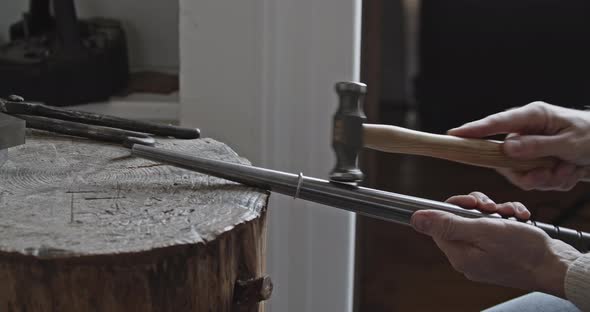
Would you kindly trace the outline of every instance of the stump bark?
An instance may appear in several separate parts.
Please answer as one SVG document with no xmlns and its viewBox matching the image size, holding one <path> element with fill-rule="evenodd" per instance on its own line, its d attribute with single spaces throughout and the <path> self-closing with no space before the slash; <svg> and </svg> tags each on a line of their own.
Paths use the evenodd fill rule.
<svg viewBox="0 0 590 312">
<path fill-rule="evenodd" d="M 127 149 L 118 146 L 33 131 L 25 145 L 10 150 L 9 159 L 0 169 L 0 311 L 262 311 L 259 301 L 269 298 L 272 285 L 265 275 L 265 253 L 267 192 L 220 179 L 132 157 Z M 196 140 L 160 140 L 158 146 L 233 162 L 248 163 L 224 144 L 208 139 Z"/>
</svg>

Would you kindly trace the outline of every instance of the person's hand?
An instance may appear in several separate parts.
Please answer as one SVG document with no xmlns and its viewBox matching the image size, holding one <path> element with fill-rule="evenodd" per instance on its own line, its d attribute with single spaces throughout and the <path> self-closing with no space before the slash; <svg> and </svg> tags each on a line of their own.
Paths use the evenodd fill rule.
<svg viewBox="0 0 590 312">
<path fill-rule="evenodd" d="M 562 160 L 553 168 L 539 168 L 524 173 L 505 169 L 497 170 L 502 174 L 512 183 L 526 190 L 538 189 L 543 190 L 568 190 L 574 187 L 585 175 L 587 168 L 583 167 L 590 165 L 590 112 L 564 108 L 541 102 L 535 102 L 522 107 L 495 114 L 448 131 L 450 135 L 473 138 L 481 138 L 498 134 L 508 134 L 503 146 L 504 152 L 510 157 L 521 159 L 531 159 L 549 156 Z"/>
<path fill-rule="evenodd" d="M 453 267 L 471 280 L 532 291 L 540 291 L 564 298 L 564 280 L 569 265 L 581 255 L 576 249 L 558 240 L 551 239 L 546 233 L 535 227 L 512 220 L 485 218 L 473 219 L 463 218 L 447 212 L 432 210 L 422 210 L 414 213 L 410 222 L 417 231 L 430 236 L 444 253 Z M 496 211 L 516 215 L 522 212 L 521 204 L 497 205 L 493 209 L 491 203 L 484 199 L 483 194 L 479 193 L 475 195 L 457 196 L 449 198 L 450 203 L 463 205 L 467 208 L 475 208 L 488 207 L 482 211 Z"/>
<path fill-rule="evenodd" d="M 497 204 L 486 195 L 480 192 L 472 192 L 468 195 L 461 195 L 453 196 L 445 201 L 460 206 L 465 209 L 475 209 L 485 213 L 492 214 L 496 213 L 504 217 L 514 217 L 521 220 L 528 220 L 531 215 L 530 211 L 520 202 L 509 202 Z"/>
</svg>

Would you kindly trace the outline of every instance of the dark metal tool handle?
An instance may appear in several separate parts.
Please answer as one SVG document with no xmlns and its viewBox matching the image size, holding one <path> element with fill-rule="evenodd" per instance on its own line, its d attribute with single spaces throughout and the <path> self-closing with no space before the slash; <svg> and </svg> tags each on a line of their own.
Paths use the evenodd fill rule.
<svg viewBox="0 0 590 312">
<path fill-rule="evenodd" d="M 329 181 L 262 168 L 203 158 L 168 150 L 152 147 L 136 145 L 132 147 L 133 155 L 194 171 L 211 175 L 247 185 L 326 205 L 371 217 L 408 225 L 412 215 L 417 210 L 432 209 L 446 211 L 467 218 L 502 218 L 498 215 L 489 215 L 473 210 L 467 210 L 452 204 L 416 197 L 346 184 L 329 182 Z M 590 248 L 590 234 L 570 229 L 537 222 L 528 221 L 527 224 L 540 228 L 550 236 L 568 243 L 582 252 L 587 252 Z"/>
<path fill-rule="evenodd" d="M 11 114 L 31 115 L 40 116 L 81 123 L 140 132 L 161 136 L 167 136 L 182 139 L 196 139 L 200 137 L 200 130 L 196 128 L 187 128 L 151 122 L 133 120 L 112 116 L 85 112 L 61 109 L 52 107 L 42 104 L 14 101 L 0 102 L 0 109 L 6 113 Z"/>
<path fill-rule="evenodd" d="M 95 140 L 110 142 L 121 144 L 130 148 L 133 144 L 137 144 L 151 146 L 155 145 L 155 140 L 146 134 L 123 130 L 90 125 L 67 121 L 59 120 L 36 116 L 20 115 L 14 115 L 26 121 L 27 128 L 42 130 L 62 134 L 82 137 Z"/>
<path fill-rule="evenodd" d="M 200 137 L 200 130 L 193 128 L 185 128 L 176 126 L 157 123 L 133 120 L 112 116 L 76 111 L 72 111 L 54 108 L 41 104 L 40 103 L 35 110 L 39 115 L 65 120 L 84 123 L 133 131 L 148 133 L 160 136 L 168 136 L 180 139 L 195 139 Z"/>
<path fill-rule="evenodd" d="M 528 221 L 527 223 L 531 224 L 541 229 L 547 233 L 550 237 L 566 242 L 580 251 L 585 253 L 590 251 L 590 234 L 583 232 L 563 227 L 532 221 Z"/>
<path fill-rule="evenodd" d="M 76 12 L 74 0 L 53 0 L 53 6 L 55 17 L 56 27 L 56 31 L 60 44 L 61 42 L 62 53 L 72 53 L 82 48 L 82 44 L 79 26 Z"/>
</svg>

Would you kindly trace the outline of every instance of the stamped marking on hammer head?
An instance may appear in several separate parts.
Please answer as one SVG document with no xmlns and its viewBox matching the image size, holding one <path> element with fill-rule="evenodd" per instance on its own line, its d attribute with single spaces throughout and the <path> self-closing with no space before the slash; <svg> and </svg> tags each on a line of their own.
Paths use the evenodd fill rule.
<svg viewBox="0 0 590 312">
<path fill-rule="evenodd" d="M 367 85 L 357 82 L 339 82 L 334 86 L 339 97 L 339 104 L 333 120 L 332 144 L 336 157 L 336 165 L 330 174 L 330 180 L 337 182 L 355 183 L 362 181 L 363 175 L 358 166 L 358 154 L 363 146 L 363 132 L 362 130 L 363 124 L 366 120 L 362 107 Z"/>
</svg>

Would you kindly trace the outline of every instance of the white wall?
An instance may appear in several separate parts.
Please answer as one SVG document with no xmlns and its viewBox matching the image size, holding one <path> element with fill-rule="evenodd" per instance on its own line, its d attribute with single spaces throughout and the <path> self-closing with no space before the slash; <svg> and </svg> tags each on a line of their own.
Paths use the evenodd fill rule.
<svg viewBox="0 0 590 312">
<path fill-rule="evenodd" d="M 200 127 L 205 135 L 225 142 L 258 165 L 325 178 L 334 163 L 330 144 L 331 121 L 338 102 L 332 86 L 338 80 L 359 80 L 360 18 L 360 0 L 227 0 L 203 1 L 181 0 L 180 12 L 181 64 L 181 123 Z M 353 294 L 354 217 L 349 213 L 273 194 L 269 208 L 270 224 L 268 262 L 270 275 L 275 282 L 275 289 L 269 306 L 271 311 L 351 311 Z"/>
<path fill-rule="evenodd" d="M 179 57 L 178 42 L 178 0 L 101 0 L 99 1 L 76 1 L 79 16 L 83 18 L 88 17 L 100 16 L 118 19 L 123 22 L 126 31 L 129 47 L 131 66 L 137 69 L 148 69 L 178 72 Z M 4 0 L 0 5 L 0 42 L 8 41 L 8 29 L 9 25 L 19 19 L 28 7 L 28 1 L 20 0 Z"/>
</svg>

